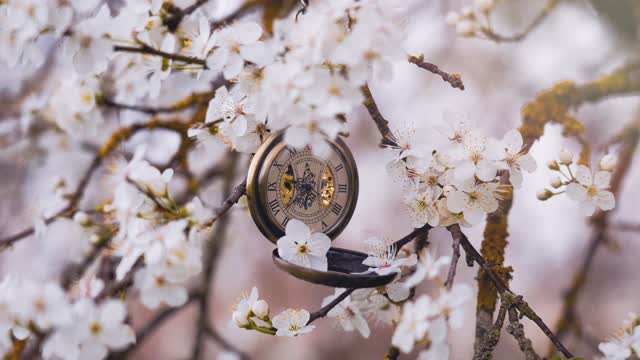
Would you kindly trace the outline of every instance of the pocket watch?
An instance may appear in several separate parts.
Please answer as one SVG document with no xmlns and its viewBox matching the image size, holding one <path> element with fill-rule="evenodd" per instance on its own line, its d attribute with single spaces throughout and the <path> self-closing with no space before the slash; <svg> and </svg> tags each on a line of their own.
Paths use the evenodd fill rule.
<svg viewBox="0 0 640 360">
<path fill-rule="evenodd" d="M 274 243 L 285 234 L 286 224 L 295 218 L 309 226 L 312 232 L 321 232 L 327 235 L 332 241 L 345 229 L 355 210 L 359 187 L 356 163 L 349 149 L 342 139 L 323 138 L 330 147 L 329 155 L 325 158 L 317 157 L 309 147 L 297 150 L 284 143 L 284 129 L 273 134 L 263 143 L 254 156 L 250 165 L 247 180 L 247 199 L 251 215 L 258 228 L 267 239 Z M 272 257 L 276 266 L 295 277 L 312 283 L 335 287 L 362 288 L 382 286 L 391 282 L 397 274 L 378 275 L 374 273 L 367 273 L 368 267 L 361 263 L 368 257 L 364 253 L 341 248 L 331 247 L 327 254 L 328 271 L 321 271 L 296 265 L 279 257 L 277 249 L 273 251 Z"/>
<path fill-rule="evenodd" d="M 271 135 L 255 154 L 251 162 L 247 179 L 247 198 L 252 218 L 262 233 L 274 243 L 285 234 L 285 227 L 290 220 L 295 219 L 302 221 L 314 232 L 322 232 L 333 240 L 342 232 L 350 220 L 355 209 L 358 196 L 358 175 L 355 161 L 350 151 L 342 139 L 324 138 L 330 147 L 329 157 L 323 158 L 315 156 L 309 147 L 297 150 L 284 144 L 284 129 Z"/>
</svg>

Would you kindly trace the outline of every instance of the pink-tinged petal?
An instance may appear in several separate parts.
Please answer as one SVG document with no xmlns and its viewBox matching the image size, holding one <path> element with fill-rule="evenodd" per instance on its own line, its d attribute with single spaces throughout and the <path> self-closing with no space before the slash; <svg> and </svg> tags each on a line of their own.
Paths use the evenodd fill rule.
<svg viewBox="0 0 640 360">
<path fill-rule="evenodd" d="M 262 42 L 258 42 L 250 45 L 245 45 L 240 48 L 240 54 L 245 60 L 255 64 L 261 66 L 265 65 L 269 63 L 271 59 L 271 55 L 267 46 Z"/>
<path fill-rule="evenodd" d="M 321 256 L 326 256 L 327 253 L 331 245 L 331 239 L 326 235 L 322 233 L 313 233 L 310 238 L 308 244 L 312 255 Z"/>
<path fill-rule="evenodd" d="M 104 324 L 108 327 L 113 327 L 121 323 L 125 320 L 126 314 L 127 312 L 126 307 L 123 302 L 116 300 L 109 300 L 103 304 L 100 310 L 100 322 Z"/>
<path fill-rule="evenodd" d="M 537 167 L 536 161 L 535 160 L 531 154 L 527 153 L 527 154 L 522 155 L 517 159 L 516 163 L 519 165 L 521 169 L 531 173 L 532 172 L 536 171 Z"/>
<path fill-rule="evenodd" d="M 521 134 L 518 130 L 514 129 L 506 133 L 503 139 L 503 144 L 505 148 L 509 154 L 517 154 L 522 149 L 523 145 L 523 140 Z"/>
<path fill-rule="evenodd" d="M 592 216 L 596 209 L 596 205 L 593 202 L 589 201 L 585 201 L 580 204 L 580 213 L 585 216 Z"/>
<path fill-rule="evenodd" d="M 207 66 L 210 70 L 217 71 L 222 70 L 226 64 L 228 60 L 230 53 L 229 49 L 225 47 L 221 47 L 216 49 L 207 60 Z"/>
<path fill-rule="evenodd" d="M 520 188 L 522 184 L 523 179 L 522 172 L 514 167 L 509 168 L 509 179 L 514 188 Z"/>
<path fill-rule="evenodd" d="M 387 294 L 392 301 L 397 302 L 406 300 L 410 294 L 410 289 L 406 284 L 398 282 L 394 282 L 386 286 L 386 290 Z"/>
<path fill-rule="evenodd" d="M 504 146 L 500 142 L 493 138 L 487 140 L 485 149 L 484 153 L 484 157 L 489 160 L 493 160 L 494 161 L 503 159 L 505 154 Z"/>
<path fill-rule="evenodd" d="M 575 183 L 571 183 L 567 185 L 566 189 L 566 193 L 569 198 L 575 201 L 580 202 L 585 201 L 587 197 L 587 191 L 585 187 L 579 184 Z"/>
<path fill-rule="evenodd" d="M 233 33 L 234 37 L 239 43 L 244 44 L 249 44 L 257 41 L 261 37 L 262 33 L 262 29 L 260 25 L 255 22 L 242 22 L 233 26 Z"/>
<path fill-rule="evenodd" d="M 188 298 L 188 294 L 185 288 L 181 287 L 177 287 L 171 290 L 171 294 L 165 299 L 167 304 L 170 306 L 175 307 L 181 306 L 181 305 L 185 304 Z"/>
<path fill-rule="evenodd" d="M 605 211 L 611 210 L 615 207 L 616 203 L 615 198 L 612 192 L 608 191 L 599 191 L 596 198 L 597 204 L 598 207 Z"/>
<path fill-rule="evenodd" d="M 476 168 L 474 164 L 469 161 L 465 161 L 464 163 L 454 169 L 454 176 L 455 180 L 459 182 L 463 182 L 469 179 L 473 178 L 474 174 L 475 174 Z"/>
<path fill-rule="evenodd" d="M 296 219 L 292 219 L 287 225 L 285 230 L 287 237 L 289 237 L 296 241 L 300 241 L 307 240 L 311 235 L 311 231 L 307 225 L 301 221 Z"/>
<path fill-rule="evenodd" d="M 475 225 L 476 224 L 480 222 L 484 216 L 485 212 L 478 208 L 473 207 L 475 208 L 465 209 L 464 214 L 464 219 L 470 223 Z"/>
<path fill-rule="evenodd" d="M 124 348 L 125 346 L 135 342 L 135 335 L 130 327 L 126 325 L 120 325 L 109 330 L 111 331 L 105 331 L 101 337 L 101 341 L 108 346 L 111 350 L 119 350 Z"/>
<path fill-rule="evenodd" d="M 575 177 L 578 182 L 584 185 L 589 186 L 593 184 L 592 174 L 590 169 L 587 167 L 583 165 L 579 165 L 575 173 Z"/>
<path fill-rule="evenodd" d="M 477 165 L 476 174 L 479 179 L 483 181 L 490 181 L 494 179 L 496 175 L 497 171 L 497 167 L 495 163 L 485 160 L 480 160 Z"/>
<path fill-rule="evenodd" d="M 285 143 L 297 149 L 301 149 L 305 146 L 310 142 L 310 136 L 309 132 L 306 128 L 297 126 L 292 126 L 286 130 L 284 138 Z"/>
<path fill-rule="evenodd" d="M 611 176 L 611 172 L 607 171 L 600 171 L 595 174 L 594 181 L 594 185 L 599 189 L 605 189 L 609 187 L 610 185 Z"/>
<path fill-rule="evenodd" d="M 361 314 L 357 313 L 356 313 L 351 321 L 353 325 L 364 338 L 368 338 L 370 335 L 370 329 L 366 320 Z"/>
<path fill-rule="evenodd" d="M 242 115 L 238 116 L 236 119 L 231 122 L 231 128 L 235 136 L 240 136 L 244 135 L 247 131 L 248 123 L 246 117 Z"/>
<path fill-rule="evenodd" d="M 244 59 L 238 54 L 234 53 L 230 53 L 226 64 L 223 69 L 223 75 L 227 80 L 236 78 L 242 71 L 244 67 Z"/>
<path fill-rule="evenodd" d="M 321 256 L 309 255 L 308 258 L 308 264 L 307 266 L 313 269 L 321 271 L 327 271 L 328 269 L 328 261 L 326 257 L 327 256 Z"/>
<path fill-rule="evenodd" d="M 455 213 L 459 213 L 463 211 L 465 207 L 466 198 L 466 194 L 460 191 L 454 191 L 449 193 L 447 197 L 447 207 L 450 212 Z"/>
<path fill-rule="evenodd" d="M 176 40 L 174 36 L 170 34 L 166 35 L 168 36 L 165 36 L 162 42 L 161 47 L 161 51 L 163 51 L 168 53 L 172 53 L 176 50 L 175 49 Z"/>
<path fill-rule="evenodd" d="M 278 254 L 281 258 L 287 261 L 296 255 L 297 249 L 295 242 L 295 238 L 291 236 L 285 236 L 281 238 L 277 241 Z"/>
</svg>

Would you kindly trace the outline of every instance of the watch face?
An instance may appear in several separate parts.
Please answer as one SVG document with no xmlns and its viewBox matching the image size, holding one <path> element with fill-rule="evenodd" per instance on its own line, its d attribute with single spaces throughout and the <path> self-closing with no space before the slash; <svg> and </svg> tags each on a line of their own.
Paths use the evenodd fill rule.
<svg viewBox="0 0 640 360">
<path fill-rule="evenodd" d="M 343 141 L 326 139 L 330 146 L 331 150 L 326 158 L 316 157 L 309 148 L 299 150 L 286 146 L 282 140 L 283 132 L 272 135 L 256 154 L 250 167 L 248 182 L 248 198 L 252 216 L 260 229 L 270 240 L 275 241 L 284 235 L 284 230 L 289 220 L 296 219 L 305 223 L 315 232 L 323 232 L 333 239 L 342 231 L 350 219 L 356 204 L 358 189 L 357 172 L 353 158 Z"/>
</svg>

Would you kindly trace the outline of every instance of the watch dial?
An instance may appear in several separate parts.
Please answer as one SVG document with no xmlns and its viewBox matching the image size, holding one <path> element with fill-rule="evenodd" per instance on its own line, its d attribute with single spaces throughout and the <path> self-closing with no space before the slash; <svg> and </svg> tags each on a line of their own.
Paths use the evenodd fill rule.
<svg viewBox="0 0 640 360">
<path fill-rule="evenodd" d="M 315 157 L 309 149 L 297 150 L 285 146 L 277 155 L 268 170 L 266 189 L 267 211 L 272 220 L 284 229 L 290 219 L 297 219 L 307 224 L 314 231 L 326 232 L 332 229 L 343 216 L 347 206 L 348 196 L 350 189 L 348 169 L 344 158 L 333 148 L 330 156 L 326 159 Z"/>
</svg>

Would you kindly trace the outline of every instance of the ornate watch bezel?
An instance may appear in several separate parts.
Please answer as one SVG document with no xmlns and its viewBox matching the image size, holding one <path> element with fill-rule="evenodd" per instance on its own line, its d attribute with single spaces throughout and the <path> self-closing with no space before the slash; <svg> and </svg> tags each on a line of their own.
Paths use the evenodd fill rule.
<svg viewBox="0 0 640 360">
<path fill-rule="evenodd" d="M 266 238 L 274 243 L 285 234 L 284 229 L 269 216 L 266 199 L 268 170 L 282 149 L 288 146 L 284 142 L 284 129 L 272 134 L 261 146 L 252 158 L 249 168 L 247 180 L 247 200 L 250 213 L 256 225 Z M 350 189 L 344 209 L 334 224 L 323 232 L 333 241 L 345 228 L 354 213 L 357 202 L 359 187 L 359 179 L 355 161 L 351 152 L 341 138 L 332 139 L 325 137 L 325 141 L 343 158 L 349 181 Z"/>
</svg>

